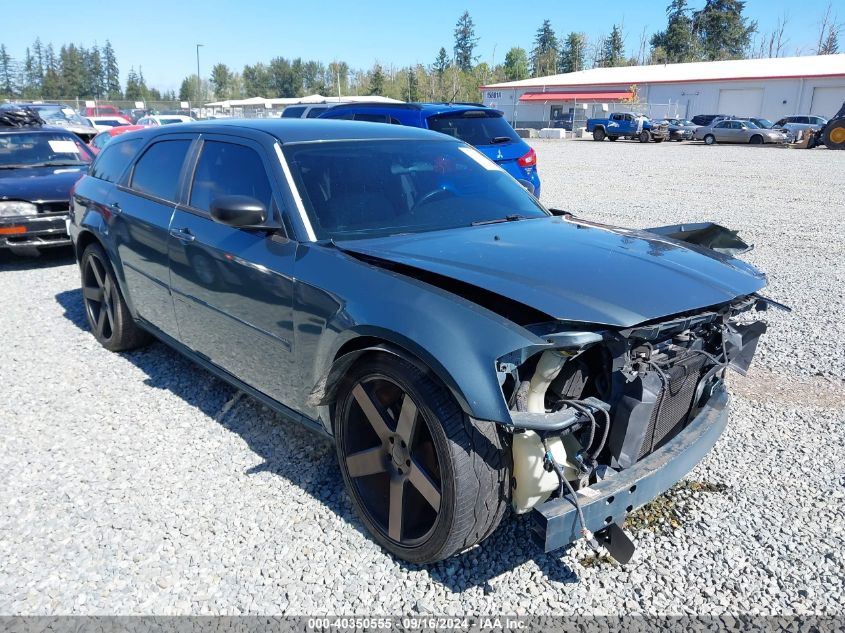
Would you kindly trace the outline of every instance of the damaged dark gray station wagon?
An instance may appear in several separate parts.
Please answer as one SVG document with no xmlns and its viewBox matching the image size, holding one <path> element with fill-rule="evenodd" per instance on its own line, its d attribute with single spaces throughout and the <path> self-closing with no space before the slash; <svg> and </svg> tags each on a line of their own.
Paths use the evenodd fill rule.
<svg viewBox="0 0 845 633">
<path fill-rule="evenodd" d="M 726 426 L 729 400 L 723 382 L 727 368 L 745 372 L 765 325 L 753 316 L 773 303 L 758 294 L 766 277 L 735 256 L 744 245 L 734 234 L 714 225 L 635 230 L 606 226 L 546 209 L 516 181 L 471 146 L 443 135 L 407 127 L 339 121 L 233 121 L 168 126 L 124 135 L 109 144 L 74 190 L 70 231 L 81 268 L 82 296 L 94 336 L 109 350 L 127 350 L 157 338 L 266 404 L 335 439 L 341 472 L 362 522 L 385 549 L 411 562 L 431 562 L 456 554 L 482 541 L 496 529 L 508 509 L 533 515 L 532 527 L 545 550 L 555 549 L 584 536 L 624 561 L 633 549 L 619 526 L 630 512 L 669 488 L 710 450 Z"/>
</svg>

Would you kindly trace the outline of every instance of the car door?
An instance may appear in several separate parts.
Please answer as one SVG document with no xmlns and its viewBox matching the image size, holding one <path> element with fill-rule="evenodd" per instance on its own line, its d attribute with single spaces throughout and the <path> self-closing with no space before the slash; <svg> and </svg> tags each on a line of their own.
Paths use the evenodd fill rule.
<svg viewBox="0 0 845 633">
<path fill-rule="evenodd" d="M 175 211 L 170 234 L 170 276 L 180 340 L 190 348 L 249 385 L 281 402 L 290 402 L 293 368 L 293 274 L 298 243 L 285 237 L 284 229 L 273 231 L 239 228 L 216 222 L 209 215 L 210 203 L 221 196 L 234 195 L 248 196 L 262 202 L 268 210 L 268 217 L 281 225 L 282 193 L 278 187 L 278 162 L 273 165 L 261 144 L 242 136 L 202 135 L 184 202 Z"/>
<path fill-rule="evenodd" d="M 124 273 L 124 279 L 129 298 L 138 315 L 168 335 L 177 336 L 176 321 L 169 286 L 169 265 L 168 238 L 171 219 L 184 182 L 184 165 L 194 140 L 190 135 L 167 135 L 156 137 L 141 153 L 131 168 L 127 182 L 115 188 L 109 210 L 114 218 L 110 231 Z"/>
<path fill-rule="evenodd" d="M 731 121 L 719 121 L 713 128 L 713 134 L 718 142 L 732 142 L 731 127 Z"/>
</svg>

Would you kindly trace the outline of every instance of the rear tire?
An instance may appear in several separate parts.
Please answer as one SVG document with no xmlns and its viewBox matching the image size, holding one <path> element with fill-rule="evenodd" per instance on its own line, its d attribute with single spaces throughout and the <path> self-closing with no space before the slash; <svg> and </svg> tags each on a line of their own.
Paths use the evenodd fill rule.
<svg viewBox="0 0 845 633">
<path fill-rule="evenodd" d="M 496 529 L 507 508 L 510 480 L 508 455 L 494 423 L 474 421 L 462 411 L 450 393 L 428 373 L 404 360 L 385 354 L 367 356 L 352 368 L 340 389 L 334 416 L 337 454 L 346 489 L 361 520 L 378 543 L 394 555 L 412 563 L 429 563 L 441 560 L 477 544 Z"/>
<path fill-rule="evenodd" d="M 92 333 L 99 343 L 108 350 L 116 352 L 134 349 L 149 343 L 153 338 L 135 323 L 123 298 L 107 255 L 99 243 L 91 243 L 83 252 L 80 262 L 82 295 L 86 314 Z"/>
<path fill-rule="evenodd" d="M 593 141 L 603 141 L 606 136 L 606 131 L 602 128 L 596 128 L 593 132 Z"/>
<path fill-rule="evenodd" d="M 703 140 L 706 145 L 711 145 L 715 144 L 715 137 L 711 134 L 706 134 Z"/>
</svg>

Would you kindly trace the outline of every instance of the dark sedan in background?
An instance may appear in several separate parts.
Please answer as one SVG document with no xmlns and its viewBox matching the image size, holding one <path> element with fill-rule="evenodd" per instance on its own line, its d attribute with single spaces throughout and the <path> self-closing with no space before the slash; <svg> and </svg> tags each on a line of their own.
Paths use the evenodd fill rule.
<svg viewBox="0 0 845 633">
<path fill-rule="evenodd" d="M 79 137 L 65 130 L 45 127 L 0 127 L 0 247 L 17 252 L 32 252 L 37 249 L 71 244 L 66 228 L 71 190 L 74 184 L 83 174 L 93 159 L 93 154 Z"/>
<path fill-rule="evenodd" d="M 533 512 L 534 532 L 547 552 L 583 537 L 625 561 L 633 550 L 619 526 L 628 514 L 668 488 L 709 451 L 727 424 L 726 368 L 745 372 L 766 324 L 748 317 L 769 303 L 756 293 L 766 284 L 764 275 L 737 257 L 736 235 L 713 225 L 634 230 L 606 226 L 546 209 L 504 170 L 473 147 L 444 134 L 404 126 L 345 121 L 283 119 L 180 124 L 120 135 L 107 144 L 75 189 L 70 228 L 81 270 L 81 298 L 94 336 L 107 350 L 126 350 L 145 344 L 153 335 L 272 408 L 335 438 L 341 474 L 363 524 L 388 551 L 411 562 L 432 562 L 463 551 L 491 535 L 510 505 L 516 513 Z"/>
</svg>

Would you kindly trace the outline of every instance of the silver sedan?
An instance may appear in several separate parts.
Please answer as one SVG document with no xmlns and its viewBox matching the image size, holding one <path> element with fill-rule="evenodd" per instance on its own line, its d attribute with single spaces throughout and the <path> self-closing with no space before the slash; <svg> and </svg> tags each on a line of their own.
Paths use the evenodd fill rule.
<svg viewBox="0 0 845 633">
<path fill-rule="evenodd" d="M 786 141 L 786 135 L 780 130 L 769 130 L 761 128 L 749 121 L 741 120 L 721 120 L 709 126 L 698 127 L 693 137 L 697 140 L 702 140 L 709 145 L 716 143 L 749 143 L 753 144 L 774 143 L 782 143 Z"/>
</svg>

